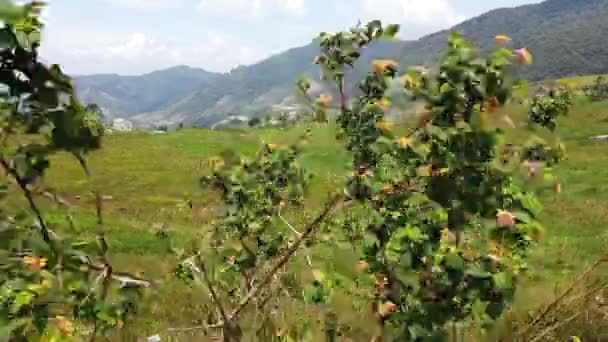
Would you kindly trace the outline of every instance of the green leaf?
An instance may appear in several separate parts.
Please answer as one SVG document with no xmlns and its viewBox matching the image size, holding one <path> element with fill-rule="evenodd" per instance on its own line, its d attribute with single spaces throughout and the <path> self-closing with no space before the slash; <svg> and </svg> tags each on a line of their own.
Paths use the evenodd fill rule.
<svg viewBox="0 0 608 342">
<path fill-rule="evenodd" d="M 492 274 L 479 268 L 478 266 L 473 266 L 465 272 L 466 275 L 474 278 L 481 279 L 490 279 L 492 278 Z"/>
<path fill-rule="evenodd" d="M 9 338 L 9 339 L 14 336 L 12 336 L 14 331 L 23 327 L 30 323 L 30 320 L 27 318 L 20 318 L 16 319 L 12 319 L 7 323 L 0 321 L 0 341 L 4 341 L 4 338 Z"/>
<path fill-rule="evenodd" d="M 14 48 L 18 43 L 14 34 L 11 30 L 6 27 L 1 29 L 0 30 L 0 48 Z"/>
<path fill-rule="evenodd" d="M 400 25 L 398 24 L 390 24 L 386 26 L 383 33 L 383 38 L 391 39 L 395 37 L 399 31 L 400 29 Z"/>
<path fill-rule="evenodd" d="M 507 272 L 499 272 L 493 276 L 494 283 L 497 288 L 503 290 L 508 290 L 512 289 L 513 285 L 512 279 L 511 275 L 506 273 Z"/>
<path fill-rule="evenodd" d="M 22 6 L 16 5 L 10 0 L 0 0 L 0 21 L 8 23 L 14 23 L 25 18 L 30 10 L 31 6 Z"/>
<path fill-rule="evenodd" d="M 463 271 L 465 267 L 465 263 L 463 258 L 461 256 L 454 254 L 448 254 L 447 256 L 446 254 L 444 261 L 447 268 L 454 271 Z"/>
</svg>

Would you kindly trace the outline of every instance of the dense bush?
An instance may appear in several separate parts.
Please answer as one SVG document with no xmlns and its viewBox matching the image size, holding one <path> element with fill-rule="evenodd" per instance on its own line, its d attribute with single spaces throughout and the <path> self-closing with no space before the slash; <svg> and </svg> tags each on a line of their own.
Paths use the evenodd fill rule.
<svg viewBox="0 0 608 342">
<path fill-rule="evenodd" d="M 355 231 L 360 240 L 352 239 L 361 252 L 364 274 L 376 279 L 376 293 L 371 299 L 379 317 L 379 336 L 386 335 L 385 322 L 392 327 L 389 334 L 403 340 L 414 340 L 445 337 L 451 325 L 472 323 L 485 324 L 500 317 L 513 297 L 519 275 L 527 268 L 525 258 L 528 250 L 541 234 L 542 228 L 535 218 L 541 208 L 534 195 L 521 188 L 509 171 L 495 163 L 500 132 L 487 126 L 488 116 L 509 99 L 511 86 L 506 68 L 514 57 L 527 64 L 531 57 L 526 50 L 513 51 L 499 47 L 485 57 L 480 55 L 471 43 L 454 33 L 450 38 L 447 53 L 441 61 L 438 72 L 432 74 L 420 69 L 412 70 L 402 78 L 405 89 L 414 99 L 425 101 L 427 111 L 420 119 L 419 126 L 406 136 L 395 137 L 383 116 L 389 104 L 384 97 L 389 81 L 397 76 L 398 66 L 394 61 L 375 61 L 373 70 L 361 83 L 362 96 L 348 104 L 342 96 L 340 122 L 347 140 L 347 146 L 354 154 L 352 178 L 347 189 L 348 197 L 365 203 L 368 219 L 349 224 L 349 231 Z M 342 95 L 343 66 L 352 64 L 358 55 L 358 49 L 396 29 L 390 26 L 384 31 L 379 23 L 373 21 L 365 27 L 321 37 L 322 62 L 326 72 L 334 78 Z"/>
<path fill-rule="evenodd" d="M 533 99 L 529 110 L 528 119 L 529 126 L 539 125 L 553 131 L 556 127 L 556 121 L 559 116 L 568 114 L 569 110 L 573 103 L 572 97 L 569 91 L 565 89 L 552 89 L 547 95 L 542 94 L 536 95 Z"/>
<path fill-rule="evenodd" d="M 307 179 L 296 161 L 301 146 L 282 148 L 267 144 L 254 161 L 247 161 L 231 153 L 213 161 L 215 175 L 205 181 L 220 191 L 225 205 L 221 219 L 213 229 L 213 244 L 196 250 L 178 268 L 180 276 L 206 288 L 216 306 L 208 327 L 219 328 L 225 340 L 240 340 L 244 332 L 240 314 L 248 307 L 263 318 L 270 314 L 263 310 L 268 301 L 278 298 L 286 276 L 295 272 L 285 266 L 303 244 L 312 249 L 321 242 L 313 236 L 321 230 L 331 236 L 324 242 L 338 252 L 346 241 L 360 254 L 357 279 L 341 276 L 342 272 L 312 268 L 313 281 L 300 296 L 291 296 L 306 303 L 329 304 L 335 291 L 351 294 L 354 306 L 368 303 L 377 322 L 376 339 L 393 338 L 413 341 L 444 338 L 456 327 L 486 327 L 505 312 L 512 300 L 521 274 L 527 270 L 526 255 L 542 234 L 542 226 L 535 220 L 541 208 L 534 195 L 513 175 L 519 166 L 529 162 L 527 153 L 503 153 L 499 143 L 502 132 L 487 123 L 498 107 L 509 101 L 512 85 L 507 71 L 512 59 L 528 64 L 532 57 L 526 49 L 513 51 L 499 46 L 486 56 L 480 55 L 472 43 L 455 34 L 450 37 L 448 49 L 436 72 L 416 68 L 400 76 L 398 63 L 390 60 L 376 60 L 360 85 L 361 96 L 347 99 L 344 87 L 345 68 L 352 66 L 360 56 L 360 50 L 375 40 L 394 37 L 400 27 L 395 25 L 383 26 L 377 20 L 334 35 L 322 33 L 320 37 L 321 54 L 313 61 L 322 67 L 323 77 L 334 81 L 340 96 L 338 101 L 340 133 L 353 157 L 351 177 L 345 181 L 345 189 L 333 196 L 318 217 L 299 231 L 281 216 L 281 210 L 293 199 L 299 205 Z M 426 111 L 419 119 L 418 125 L 405 136 L 395 136 L 384 115 L 391 105 L 385 94 L 390 84 L 397 78 L 402 82 L 402 92 L 413 100 L 426 102 Z M 313 102 L 313 110 L 321 113 L 333 103 L 330 97 L 322 95 Z M 297 87 L 305 95 L 311 84 L 303 78 Z M 323 310 L 329 319 L 340 321 L 339 313 Z M 324 330 L 330 339 L 336 332 L 334 328 Z M 535 158 L 536 168 L 548 160 Z M 345 214 L 331 220 L 329 216 L 337 212 Z M 259 333 L 263 327 L 248 327 Z M 224 272 L 208 271 L 220 267 Z M 339 210 L 354 206 L 357 210 Z"/>
<path fill-rule="evenodd" d="M 593 101 L 599 101 L 603 100 L 608 99 L 608 82 L 604 76 L 598 76 L 594 83 L 591 87 L 586 87 L 585 90 L 586 94 L 590 96 Z"/>
</svg>

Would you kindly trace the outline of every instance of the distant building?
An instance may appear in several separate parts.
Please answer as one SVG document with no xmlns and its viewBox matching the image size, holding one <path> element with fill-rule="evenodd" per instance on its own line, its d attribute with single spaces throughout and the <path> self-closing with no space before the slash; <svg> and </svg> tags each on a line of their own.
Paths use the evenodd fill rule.
<svg viewBox="0 0 608 342">
<path fill-rule="evenodd" d="M 129 121 L 122 118 L 118 118 L 113 120 L 112 124 L 112 128 L 116 131 L 127 132 L 129 132 L 133 130 L 133 126 L 132 122 Z"/>
</svg>

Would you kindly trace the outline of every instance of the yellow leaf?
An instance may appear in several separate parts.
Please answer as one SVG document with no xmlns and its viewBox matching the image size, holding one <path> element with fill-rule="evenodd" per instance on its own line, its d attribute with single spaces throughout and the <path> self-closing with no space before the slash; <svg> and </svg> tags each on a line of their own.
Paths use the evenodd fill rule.
<svg viewBox="0 0 608 342">
<path fill-rule="evenodd" d="M 388 109 L 389 105 L 390 107 L 390 102 L 387 98 L 383 98 L 379 103 L 379 104 L 384 110 Z"/>
<path fill-rule="evenodd" d="M 391 69 L 396 70 L 398 66 L 398 62 L 397 62 L 393 60 L 376 60 L 372 61 L 372 67 L 375 73 L 382 74 L 384 73 L 386 69 Z"/>
<path fill-rule="evenodd" d="M 414 82 L 414 81 L 410 75 L 408 74 L 405 75 L 399 78 L 399 80 L 402 86 L 407 87 L 411 86 Z"/>
<path fill-rule="evenodd" d="M 507 41 L 511 41 L 512 39 L 509 37 L 505 35 L 497 35 L 495 38 L 497 44 L 500 45 L 504 45 Z"/>
<path fill-rule="evenodd" d="M 429 165 L 418 167 L 416 171 L 418 176 L 421 177 L 430 177 L 432 174 L 432 168 L 430 165 Z"/>
<path fill-rule="evenodd" d="M 379 120 L 381 121 L 376 122 L 375 127 L 381 130 L 387 131 L 391 131 L 394 125 L 394 123 L 385 121 L 383 120 Z"/>
<path fill-rule="evenodd" d="M 399 137 L 397 141 L 398 145 L 402 148 L 406 148 L 411 145 L 413 139 L 409 137 Z"/>
<path fill-rule="evenodd" d="M 324 273 L 319 270 L 313 270 L 312 273 L 315 280 L 320 282 L 324 280 L 325 278 L 325 277 Z"/>
</svg>

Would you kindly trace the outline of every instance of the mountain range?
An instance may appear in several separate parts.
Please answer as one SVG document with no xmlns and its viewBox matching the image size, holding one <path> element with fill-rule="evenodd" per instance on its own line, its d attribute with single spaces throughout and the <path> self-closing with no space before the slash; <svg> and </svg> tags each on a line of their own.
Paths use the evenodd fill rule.
<svg viewBox="0 0 608 342">
<path fill-rule="evenodd" d="M 309 44 L 274 55 L 256 64 L 238 67 L 227 73 L 216 73 L 186 66 L 178 66 L 138 76 L 122 76 L 113 74 L 76 76 L 75 81 L 79 95 L 85 103 L 97 103 L 108 118 L 122 117 L 133 121 L 135 125 L 144 128 L 159 125 L 175 125 L 182 123 L 188 126 L 209 127 L 232 116 L 258 116 L 276 109 L 287 110 L 299 108 L 293 90 L 299 73 L 318 81 L 319 69 L 311 61 L 319 52 L 318 41 L 314 38 Z M 400 61 L 402 66 L 426 64 L 430 66 L 446 45 L 449 32 L 456 31 L 477 42 L 483 50 L 494 46 L 497 33 L 511 36 L 513 47 L 526 47 L 534 54 L 534 65 L 518 68 L 516 76 L 533 81 L 547 79 L 592 74 L 608 73 L 608 0 L 547 0 L 542 3 L 494 10 L 445 30 L 411 41 L 380 41 L 367 48 L 349 76 L 349 84 L 354 88 L 357 78 L 365 72 L 374 58 L 391 58 Z M 314 80 L 313 92 L 331 91 L 327 84 Z"/>
</svg>

